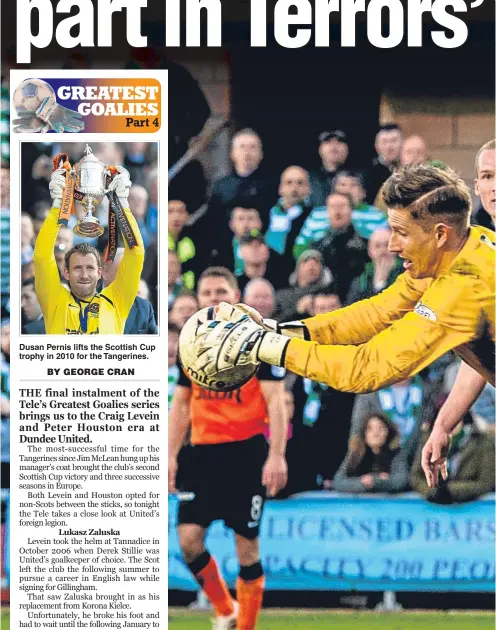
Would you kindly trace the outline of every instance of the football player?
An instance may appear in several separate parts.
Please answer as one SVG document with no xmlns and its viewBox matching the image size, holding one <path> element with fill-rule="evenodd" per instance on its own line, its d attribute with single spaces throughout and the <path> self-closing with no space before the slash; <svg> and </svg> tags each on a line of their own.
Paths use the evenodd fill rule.
<svg viewBox="0 0 496 630">
<path fill-rule="evenodd" d="M 174 393 L 169 419 L 169 492 L 175 492 L 177 471 L 179 492 L 178 535 L 185 562 L 215 609 L 214 629 L 253 630 L 262 604 L 264 578 L 259 549 L 259 531 L 266 495 L 273 496 L 287 484 L 287 469 L 285 457 L 287 422 L 284 405 L 284 370 L 264 364 L 245 385 L 232 392 L 213 392 L 190 382 L 183 371 Z M 233 599 L 214 559 L 205 548 L 205 538 L 209 525 L 218 518 L 234 530 L 237 555 L 240 567 L 236 585 L 237 601 Z M 217 305 L 222 301 L 233 304 L 240 299 L 237 281 L 231 272 L 221 267 L 212 267 L 205 270 L 198 281 L 198 298 L 200 308 Z M 191 427 L 191 445 L 182 450 L 178 470 L 178 454 Z M 269 424 L 270 444 L 265 440 L 264 433 Z"/>
<path fill-rule="evenodd" d="M 66 170 L 58 169 L 53 172 L 49 186 L 52 202 L 52 208 L 42 225 L 35 244 L 33 260 L 34 268 L 35 289 L 42 311 L 47 334 L 123 334 L 126 320 L 137 294 L 145 255 L 143 243 L 137 223 L 129 208 L 128 198 L 131 181 L 125 168 L 118 167 L 118 172 L 108 188 L 116 192 L 130 226 L 136 238 L 137 245 L 131 249 L 125 242 L 125 250 L 114 281 L 100 291 L 96 290 L 102 271 L 101 257 L 97 249 L 86 243 L 82 243 L 71 248 L 65 255 L 64 276 L 69 284 L 70 292 L 61 282 L 54 253 L 54 249 L 59 229 L 59 216 L 66 184 Z"/>
<path fill-rule="evenodd" d="M 439 169 L 427 164 L 399 169 L 386 183 L 384 193 L 391 233 L 389 249 L 403 259 L 405 272 L 388 288 L 376 296 L 331 313 L 317 316 L 304 321 L 279 325 L 271 333 L 258 316 L 240 321 L 245 310 L 221 305 L 218 309 L 218 318 L 239 321 L 239 325 L 232 327 L 225 347 L 231 349 L 219 358 L 219 365 L 261 361 L 287 369 L 342 391 L 361 393 L 377 390 L 416 374 L 451 349 L 485 381 L 494 383 L 495 291 L 494 281 L 496 236 L 492 230 L 478 226 L 470 227 L 471 197 L 467 185 L 450 169 Z M 222 337 L 222 324 L 210 330 L 205 327 L 199 330 L 198 344 L 200 359 L 205 362 L 207 372 L 212 364 L 210 355 L 218 357 L 217 337 Z"/>
</svg>

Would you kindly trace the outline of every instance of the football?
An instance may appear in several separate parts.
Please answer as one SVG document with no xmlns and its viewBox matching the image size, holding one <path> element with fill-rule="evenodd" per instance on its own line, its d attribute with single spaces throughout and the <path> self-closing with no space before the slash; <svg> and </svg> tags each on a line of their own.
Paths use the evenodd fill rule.
<svg viewBox="0 0 496 630">
<path fill-rule="evenodd" d="M 56 97 L 55 92 L 49 84 L 40 79 L 29 79 L 22 82 L 16 89 L 13 96 L 13 103 L 17 114 L 30 113 L 34 113 L 48 96 L 55 101 Z"/>
<path fill-rule="evenodd" d="M 214 369 L 214 376 L 205 373 L 201 366 L 205 364 L 205 357 L 198 341 L 199 330 L 204 330 L 204 324 L 211 322 L 214 328 L 216 322 L 214 307 L 207 307 L 197 312 L 186 322 L 181 331 L 179 339 L 179 358 L 184 371 L 191 381 L 203 388 L 219 392 L 228 392 L 239 388 L 251 379 L 256 374 L 259 365 L 249 364 L 231 366 L 218 370 Z M 214 355 L 212 361 L 218 362 Z"/>
</svg>

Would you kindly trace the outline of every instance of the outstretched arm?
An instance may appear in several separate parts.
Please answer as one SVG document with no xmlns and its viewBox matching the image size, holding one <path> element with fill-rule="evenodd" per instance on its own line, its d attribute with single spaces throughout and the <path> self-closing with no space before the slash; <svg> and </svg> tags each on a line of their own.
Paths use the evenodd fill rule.
<svg viewBox="0 0 496 630">
<path fill-rule="evenodd" d="M 131 182 L 128 171 L 122 167 L 117 167 L 118 173 L 114 178 L 109 188 L 116 193 L 136 240 L 136 245 L 131 249 L 123 235 L 124 247 L 124 254 L 119 266 L 115 279 L 107 289 L 107 294 L 114 303 L 125 321 L 138 292 L 145 254 L 144 246 L 138 225 L 129 207 L 128 198 Z"/>
<path fill-rule="evenodd" d="M 369 299 L 362 300 L 344 308 L 300 321 L 282 323 L 278 323 L 273 320 L 263 320 L 260 314 L 253 309 L 241 303 L 235 307 L 222 302 L 217 308 L 217 317 L 222 320 L 236 321 L 246 313 L 267 330 L 289 337 L 309 341 L 314 341 L 322 345 L 356 345 L 363 344 L 411 311 L 433 280 L 413 280 L 406 274 L 401 274 L 395 283 L 379 294 Z"/>
<path fill-rule="evenodd" d="M 430 284 L 432 280 L 412 280 L 409 275 L 404 273 L 388 288 L 379 294 L 369 299 L 359 301 L 351 305 L 327 314 L 318 315 L 302 321 L 308 331 L 308 339 L 324 345 L 357 345 L 365 343 L 413 309 Z"/>
<path fill-rule="evenodd" d="M 473 277 L 460 274 L 433 284 L 422 298 L 422 305 L 414 312 L 409 313 L 362 345 L 322 345 L 314 341 L 306 341 L 268 332 L 247 316 L 235 323 L 224 323 L 199 331 L 198 342 L 202 351 L 198 368 L 204 370 L 206 374 L 215 373 L 230 365 L 263 362 L 284 367 L 300 375 L 328 385 L 338 390 L 359 393 L 374 391 L 418 373 L 443 354 L 475 339 L 481 327 L 481 313 L 484 288 L 482 282 Z M 217 351 L 222 343 L 222 353 Z"/>
</svg>

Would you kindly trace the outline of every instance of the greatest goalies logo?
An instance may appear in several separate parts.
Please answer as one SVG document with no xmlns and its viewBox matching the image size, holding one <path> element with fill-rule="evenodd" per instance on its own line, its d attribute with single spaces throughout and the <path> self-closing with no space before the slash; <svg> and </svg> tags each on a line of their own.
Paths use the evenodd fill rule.
<svg viewBox="0 0 496 630">
<path fill-rule="evenodd" d="M 84 117 L 91 116 L 102 117 L 157 116 L 159 112 L 159 85 L 135 85 L 101 84 L 102 80 L 95 81 L 95 85 L 62 85 L 55 90 L 48 82 L 41 79 L 34 78 L 23 81 L 16 89 L 13 96 L 13 105 L 17 115 L 13 122 L 14 131 L 33 133 L 52 130 L 59 133 L 68 132 L 72 133 L 83 131 L 85 127 Z M 75 110 L 61 104 L 68 101 L 77 103 Z M 111 83 L 118 83 L 114 79 Z"/>
</svg>

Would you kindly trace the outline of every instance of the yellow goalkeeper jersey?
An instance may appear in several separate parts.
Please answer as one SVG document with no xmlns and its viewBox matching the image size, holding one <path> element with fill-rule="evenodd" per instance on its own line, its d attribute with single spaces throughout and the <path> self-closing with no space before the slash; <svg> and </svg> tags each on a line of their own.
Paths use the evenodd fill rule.
<svg viewBox="0 0 496 630">
<path fill-rule="evenodd" d="M 305 320 L 312 341 L 291 339 L 286 350 L 285 367 L 296 373 L 329 385 L 337 390 L 361 393 L 375 391 L 417 373 L 448 351 L 453 350 L 488 381 L 494 383 L 495 363 L 495 258 L 496 236 L 493 231 L 476 226 L 470 228 L 468 240 L 448 269 L 437 278 L 415 280 L 406 272 L 399 276 L 395 283 L 378 295 L 334 312 Z"/>
<path fill-rule="evenodd" d="M 144 246 L 137 224 L 129 209 L 124 209 L 137 241 L 138 245 L 131 249 L 125 244 L 125 250 L 114 281 L 90 300 L 81 300 L 74 296 L 61 282 L 54 254 L 54 249 L 59 228 L 58 221 L 60 210 L 53 207 L 41 228 L 36 241 L 34 252 L 35 290 L 44 316 L 46 334 L 122 334 L 128 314 L 137 295 L 144 259 Z"/>
</svg>

